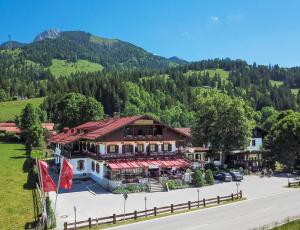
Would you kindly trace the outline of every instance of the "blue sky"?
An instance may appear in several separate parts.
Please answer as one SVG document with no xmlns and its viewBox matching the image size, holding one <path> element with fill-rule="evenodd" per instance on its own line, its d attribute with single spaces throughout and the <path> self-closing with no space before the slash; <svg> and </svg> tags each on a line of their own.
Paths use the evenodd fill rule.
<svg viewBox="0 0 300 230">
<path fill-rule="evenodd" d="M 219 1 L 207 0 L 120 0 L 71 0 L 48 0 L 0 0 L 0 44 L 8 39 L 8 34 L 11 34 L 13 40 L 28 42 L 32 41 L 36 34 L 50 28 L 57 28 L 61 30 L 80 30 L 87 31 L 99 36 L 110 38 L 116 38 L 133 43 L 155 54 L 168 57 L 173 56 L 178 56 L 187 60 L 192 61 L 218 57 L 222 58 L 243 59 L 250 63 L 255 62 L 259 64 L 278 64 L 282 66 L 291 66 L 300 65 L 300 1 L 292 0 L 256 0 L 246 1 L 234 0 Z"/>
</svg>

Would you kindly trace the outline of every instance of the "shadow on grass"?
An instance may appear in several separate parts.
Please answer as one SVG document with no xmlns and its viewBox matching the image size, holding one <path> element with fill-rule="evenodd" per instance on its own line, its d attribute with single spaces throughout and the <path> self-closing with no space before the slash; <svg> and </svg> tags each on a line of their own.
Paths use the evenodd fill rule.
<svg viewBox="0 0 300 230">
<path fill-rule="evenodd" d="M 38 194 L 36 189 L 33 189 L 32 192 L 33 207 L 34 213 L 34 221 L 30 222 L 26 222 L 24 229 L 37 229 L 38 224 L 41 216 L 39 203 L 40 203 Z"/>
</svg>

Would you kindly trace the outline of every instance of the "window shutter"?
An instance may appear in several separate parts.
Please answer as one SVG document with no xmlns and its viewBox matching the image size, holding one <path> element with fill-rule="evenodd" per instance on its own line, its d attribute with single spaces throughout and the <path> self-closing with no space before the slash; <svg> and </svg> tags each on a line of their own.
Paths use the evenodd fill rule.
<svg viewBox="0 0 300 230">
<path fill-rule="evenodd" d="M 158 152 L 158 144 L 155 144 L 155 152 Z"/>
<path fill-rule="evenodd" d="M 115 153 L 119 153 L 119 146 L 117 145 L 115 145 Z"/>
<path fill-rule="evenodd" d="M 168 144 L 168 151 L 172 151 L 172 145 L 170 144 Z"/>
<path fill-rule="evenodd" d="M 107 145 L 107 153 L 110 153 L 110 145 Z"/>
<path fill-rule="evenodd" d="M 161 144 L 161 151 L 164 152 L 165 152 L 164 149 L 164 144 Z"/>
</svg>

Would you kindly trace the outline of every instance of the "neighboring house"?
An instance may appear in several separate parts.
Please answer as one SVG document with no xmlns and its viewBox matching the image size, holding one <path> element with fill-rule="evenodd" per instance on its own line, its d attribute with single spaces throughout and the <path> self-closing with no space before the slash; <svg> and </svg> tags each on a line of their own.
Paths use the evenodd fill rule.
<svg viewBox="0 0 300 230">
<path fill-rule="evenodd" d="M 18 135 L 21 134 L 22 131 L 21 130 L 16 124 L 16 123 L 11 122 L 8 122 L 4 123 L 0 123 L 0 132 L 9 133 L 13 133 Z M 42 127 L 48 131 L 51 132 L 53 132 L 54 127 L 54 123 L 42 123 Z"/>
<path fill-rule="evenodd" d="M 185 159 L 180 150 L 184 148 L 189 139 L 189 135 L 181 130 L 171 128 L 161 122 L 146 115 L 140 116 L 120 117 L 108 118 L 98 121 L 88 122 L 71 129 L 66 129 L 61 133 L 54 136 L 50 139 L 53 149 L 55 149 L 55 161 L 58 165 L 61 161 L 61 156 L 65 157 L 74 166 L 74 178 L 89 177 L 103 186 L 111 190 L 123 184 L 132 183 L 145 183 L 149 177 L 157 178 L 159 177 L 182 178 L 186 168 L 190 168 L 192 163 Z"/>
<path fill-rule="evenodd" d="M 268 150 L 264 150 L 263 147 L 263 142 L 265 137 L 267 133 L 265 130 L 259 127 L 257 127 L 253 130 L 252 134 L 252 138 L 249 145 L 246 150 L 242 151 L 237 151 L 233 154 L 235 155 L 229 156 L 227 163 L 230 159 L 230 164 L 232 164 L 235 166 L 241 166 L 247 168 L 249 167 L 254 168 L 265 166 L 265 164 L 268 164 L 269 155 L 270 151 Z"/>
</svg>

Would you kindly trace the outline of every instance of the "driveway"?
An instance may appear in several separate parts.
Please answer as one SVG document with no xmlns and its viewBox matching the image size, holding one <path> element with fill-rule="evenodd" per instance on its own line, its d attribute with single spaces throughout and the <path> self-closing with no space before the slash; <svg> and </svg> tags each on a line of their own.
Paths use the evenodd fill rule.
<svg viewBox="0 0 300 230">
<path fill-rule="evenodd" d="M 89 217 L 94 218 L 123 213 L 123 196 L 118 194 L 113 194 L 109 193 L 91 180 L 77 182 L 76 180 L 73 187 L 73 192 L 63 192 L 58 195 L 57 210 L 56 210 L 58 226 L 62 226 L 64 222 L 69 222 L 74 221 L 74 216 L 73 207 L 76 206 L 77 212 L 77 220 L 87 220 Z M 144 197 L 147 196 L 147 208 L 150 208 L 163 206 L 190 201 L 197 201 L 197 188 L 187 188 L 189 189 L 175 190 L 168 192 L 146 193 L 141 193 L 129 194 L 126 204 L 126 212 L 131 212 L 135 210 L 142 210 L 145 208 Z M 240 188 L 247 199 L 256 199 L 270 196 L 282 193 L 291 190 L 285 187 L 287 184 L 287 179 L 274 177 L 270 178 L 261 178 L 257 176 L 245 176 L 244 181 L 240 183 Z M 233 193 L 237 190 L 235 182 L 230 182 L 228 183 L 219 183 L 215 185 L 200 188 L 200 199 L 226 195 Z M 50 197 L 54 203 L 55 193 L 50 193 Z"/>
</svg>

